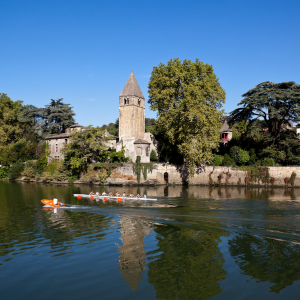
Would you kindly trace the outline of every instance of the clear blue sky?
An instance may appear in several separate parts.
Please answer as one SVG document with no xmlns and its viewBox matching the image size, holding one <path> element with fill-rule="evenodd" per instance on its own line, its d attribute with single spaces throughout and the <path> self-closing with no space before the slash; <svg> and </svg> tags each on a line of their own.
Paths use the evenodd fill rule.
<svg viewBox="0 0 300 300">
<path fill-rule="evenodd" d="M 229 112 L 236 108 L 242 94 L 263 81 L 281 82 L 286 81 L 294 81 L 300 85 L 300 1 L 238 0 L 157 1 L 45 0 L 0 0 L 0 93 L 6 93 L 12 100 L 23 100 L 25 104 L 32 104 L 40 108 L 49 103 L 50 99 L 64 98 L 64 102 L 71 104 L 76 114 L 76 121 L 85 126 L 90 125 L 99 126 L 113 122 L 118 118 L 118 97 L 133 69 L 146 100 L 148 99 L 147 87 L 152 69 L 160 63 L 165 63 L 172 58 L 189 59 L 193 61 L 198 57 L 201 61 L 212 65 L 221 85 L 226 93 L 225 111 Z M 145 117 L 155 117 L 156 113 L 149 110 L 147 103 Z"/>
</svg>

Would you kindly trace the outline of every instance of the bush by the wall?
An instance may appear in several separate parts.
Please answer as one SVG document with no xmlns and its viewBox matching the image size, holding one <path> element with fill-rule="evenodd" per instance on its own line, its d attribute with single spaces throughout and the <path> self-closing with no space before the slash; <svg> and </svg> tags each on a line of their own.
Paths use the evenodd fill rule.
<svg viewBox="0 0 300 300">
<path fill-rule="evenodd" d="M 239 150 L 240 152 L 241 148 L 237 146 L 233 146 L 232 148 L 231 146 L 230 153 L 231 158 L 235 160 L 236 161 L 237 161 Z"/>
<path fill-rule="evenodd" d="M 158 160 L 156 153 L 154 149 L 152 149 L 150 155 L 150 161 L 155 162 L 159 161 Z"/>
<path fill-rule="evenodd" d="M 213 159 L 211 163 L 211 165 L 216 166 L 221 166 L 223 161 L 223 159 L 224 157 L 220 155 L 214 155 Z"/>
<path fill-rule="evenodd" d="M 244 165 L 249 162 L 250 158 L 249 152 L 245 150 L 240 149 L 238 152 L 238 155 L 236 160 L 239 164 Z"/>
<path fill-rule="evenodd" d="M 230 154 L 225 154 L 224 157 L 222 164 L 224 166 L 235 166 L 236 164 L 234 160 L 228 155 Z"/>
<path fill-rule="evenodd" d="M 275 166 L 275 162 L 273 158 L 264 158 L 264 160 L 262 162 L 262 166 Z"/>
</svg>

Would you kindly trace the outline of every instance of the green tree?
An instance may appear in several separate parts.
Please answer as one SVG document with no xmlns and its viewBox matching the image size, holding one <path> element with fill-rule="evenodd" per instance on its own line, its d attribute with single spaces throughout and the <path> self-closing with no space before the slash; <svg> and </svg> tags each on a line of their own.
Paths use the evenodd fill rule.
<svg viewBox="0 0 300 300">
<path fill-rule="evenodd" d="M 105 135 L 105 131 L 98 127 L 93 128 L 92 126 L 84 127 L 84 128 L 70 137 L 70 142 L 62 151 L 64 155 L 66 163 L 72 171 L 74 175 L 79 175 L 82 171 L 86 171 L 88 163 L 95 162 L 103 162 L 107 161 L 110 154 L 110 148 L 104 143 L 110 138 Z"/>
<path fill-rule="evenodd" d="M 153 149 L 152 148 L 150 155 L 150 161 L 155 162 L 159 161 L 158 160 L 156 153 L 157 152 Z"/>
<path fill-rule="evenodd" d="M 231 112 L 231 120 L 235 122 L 244 121 L 249 121 L 249 125 L 262 128 L 261 122 L 255 122 L 257 121 L 264 120 L 264 125 L 267 129 L 267 133 L 265 134 L 264 139 L 273 145 L 277 145 L 283 140 L 283 132 L 291 128 L 291 122 L 298 122 L 300 119 L 300 86 L 294 82 L 289 82 L 276 83 L 270 82 L 264 82 L 259 84 L 241 96 L 245 98 L 237 105 L 243 106 Z M 295 139 L 297 137 L 293 134 Z"/>
<path fill-rule="evenodd" d="M 19 101 L 14 101 L 9 98 L 6 94 L 0 92 L 0 146 L 7 145 L 18 140 L 22 135 L 22 130 L 18 119 L 21 113 L 22 107 L 22 101 L 18 100 Z"/>
<path fill-rule="evenodd" d="M 177 58 L 169 61 L 167 65 L 161 64 L 153 69 L 148 87 L 150 109 L 158 112 L 157 125 L 164 134 L 166 139 L 172 144 L 183 157 L 191 176 L 195 171 L 195 167 L 211 161 L 212 157 L 212 150 L 218 148 L 219 144 L 219 134 L 220 122 L 223 112 L 219 110 L 225 101 L 225 92 L 221 87 L 211 65 L 204 64 L 197 59 L 193 62 L 189 60 L 182 61 Z"/>
<path fill-rule="evenodd" d="M 45 106 L 47 107 L 43 110 L 44 118 L 45 118 L 48 131 L 48 133 L 54 134 L 61 133 L 65 132 L 65 129 L 75 124 L 75 121 L 73 117 L 76 114 L 72 111 L 72 107 L 68 106 L 71 104 L 65 104 L 62 102 L 63 98 L 55 100 L 51 99 L 51 103 L 48 105 Z"/>
</svg>

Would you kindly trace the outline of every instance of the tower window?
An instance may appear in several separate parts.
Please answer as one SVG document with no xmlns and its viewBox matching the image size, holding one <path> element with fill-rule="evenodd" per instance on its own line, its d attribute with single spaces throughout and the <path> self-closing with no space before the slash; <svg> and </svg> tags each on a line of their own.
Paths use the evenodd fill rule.
<svg viewBox="0 0 300 300">
<path fill-rule="evenodd" d="M 138 106 L 140 106 L 141 101 L 142 100 L 138 99 Z"/>
<path fill-rule="evenodd" d="M 129 98 L 125 99 L 127 98 L 124 98 L 124 105 L 128 105 L 129 103 Z"/>
</svg>

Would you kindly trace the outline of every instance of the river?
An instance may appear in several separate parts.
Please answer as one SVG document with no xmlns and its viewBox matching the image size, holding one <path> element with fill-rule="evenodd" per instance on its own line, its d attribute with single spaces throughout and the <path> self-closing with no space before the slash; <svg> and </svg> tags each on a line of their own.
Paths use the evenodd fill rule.
<svg viewBox="0 0 300 300">
<path fill-rule="evenodd" d="M 157 198 L 157 202 L 129 201 L 125 203 L 94 201 L 72 197 L 74 193 L 102 192 L 104 188 L 84 185 L 72 186 L 38 184 L 0 181 L 0 294 L 2 300 L 19 299 L 223 299 L 296 299 L 300 291 L 300 190 L 199 187 L 140 187 L 106 187 L 105 192 L 138 193 Z M 58 209 L 45 209 L 39 200 L 55 198 L 72 206 Z"/>
</svg>

